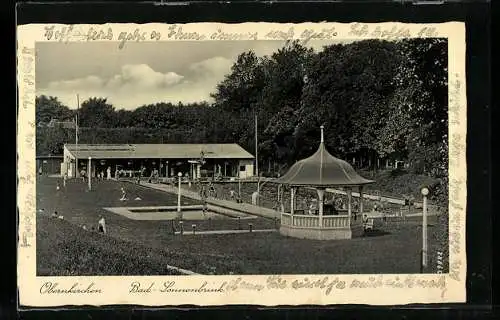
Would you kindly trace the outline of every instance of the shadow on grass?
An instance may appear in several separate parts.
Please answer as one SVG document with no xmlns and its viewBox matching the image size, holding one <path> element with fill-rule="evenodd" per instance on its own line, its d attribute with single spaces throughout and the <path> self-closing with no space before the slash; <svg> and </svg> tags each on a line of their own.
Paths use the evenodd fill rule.
<svg viewBox="0 0 500 320">
<path fill-rule="evenodd" d="M 392 233 L 385 231 L 376 229 L 374 230 L 365 231 L 364 235 L 362 236 L 367 237 L 377 237 L 382 236 L 389 235 Z"/>
</svg>

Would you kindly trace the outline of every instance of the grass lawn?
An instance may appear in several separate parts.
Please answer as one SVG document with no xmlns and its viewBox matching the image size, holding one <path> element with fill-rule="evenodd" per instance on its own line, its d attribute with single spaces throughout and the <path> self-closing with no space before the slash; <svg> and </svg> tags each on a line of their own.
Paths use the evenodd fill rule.
<svg viewBox="0 0 500 320">
<path fill-rule="evenodd" d="M 107 211 L 102 207 L 135 206 L 161 206 L 176 205 L 177 196 L 131 184 L 111 181 L 98 181 L 91 192 L 86 192 L 86 185 L 80 181 L 69 181 L 65 191 L 56 191 L 57 178 L 41 177 L 37 180 L 37 207 L 45 209 L 45 214 L 38 214 L 37 225 L 37 271 L 39 275 L 117 275 L 152 275 L 173 273 L 165 266 L 169 265 L 205 274 L 260 274 L 279 273 L 284 274 L 400 273 L 413 273 L 419 271 L 421 236 L 420 221 L 403 223 L 387 222 L 380 227 L 386 234 L 349 240 L 319 241 L 296 239 L 281 236 L 278 232 L 213 235 L 173 236 L 171 221 L 135 221 Z M 430 219 L 429 234 L 430 253 L 430 272 L 436 272 L 436 253 L 441 247 L 437 240 L 441 228 Z M 83 230 L 80 225 L 96 226 L 99 214 L 106 218 L 108 234 L 102 235 Z M 125 204 L 118 200 L 121 195 L 120 186 L 125 186 L 130 200 L 140 195 L 142 201 L 129 201 Z M 274 226 L 274 221 L 261 218 L 251 220 L 270 227 Z M 55 210 L 65 217 L 63 221 L 46 217 Z M 235 221 L 227 220 L 213 220 L 213 224 L 221 222 L 231 227 Z M 181 199 L 184 204 L 196 204 L 195 200 Z M 250 220 L 242 223 L 244 228 Z M 192 221 L 184 223 L 190 227 Z"/>
</svg>

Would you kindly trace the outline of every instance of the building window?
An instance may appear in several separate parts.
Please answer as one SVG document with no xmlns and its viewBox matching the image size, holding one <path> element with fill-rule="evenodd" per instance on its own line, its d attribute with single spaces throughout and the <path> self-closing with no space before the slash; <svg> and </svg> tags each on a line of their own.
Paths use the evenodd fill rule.
<svg viewBox="0 0 500 320">
<path fill-rule="evenodd" d="M 244 165 L 242 166 L 240 166 L 240 171 L 246 171 L 246 169 Z"/>
</svg>

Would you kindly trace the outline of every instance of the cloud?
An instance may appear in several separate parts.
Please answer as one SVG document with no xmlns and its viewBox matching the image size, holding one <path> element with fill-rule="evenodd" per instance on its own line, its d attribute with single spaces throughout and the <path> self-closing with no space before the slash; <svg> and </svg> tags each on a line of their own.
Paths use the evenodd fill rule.
<svg viewBox="0 0 500 320">
<path fill-rule="evenodd" d="M 194 74 L 203 77 L 215 77 L 218 81 L 225 76 L 230 70 L 234 62 L 232 60 L 222 57 L 215 57 L 194 63 L 189 66 L 189 70 Z"/>
<path fill-rule="evenodd" d="M 180 82 L 184 77 L 173 72 L 163 73 L 157 72 L 144 63 L 139 65 L 124 65 L 121 70 L 120 74 L 116 75 L 106 83 L 106 86 L 111 89 L 124 89 L 138 87 L 142 89 L 147 89 L 166 88 Z"/>
<path fill-rule="evenodd" d="M 108 79 L 101 79 L 100 77 L 93 75 L 87 77 L 76 79 L 50 82 L 47 89 L 54 90 L 100 90 L 105 89 L 122 91 L 137 88 L 142 90 L 147 89 L 147 90 L 165 88 L 176 84 L 182 81 L 183 77 L 173 72 L 163 73 L 157 72 L 145 64 L 122 66 L 120 73 Z"/>
<path fill-rule="evenodd" d="M 188 103 L 206 100 L 210 102 L 210 94 L 214 91 L 216 86 L 230 70 L 233 60 L 222 57 L 215 57 L 195 62 L 185 67 L 181 74 L 174 72 L 160 72 L 153 70 L 148 64 L 123 65 L 118 74 L 105 78 L 94 75 L 76 79 L 50 82 L 47 87 L 38 89 L 38 94 L 43 94 L 56 96 L 70 107 L 74 107 L 76 93 L 80 95 L 81 99 L 86 99 L 90 97 L 105 97 L 118 109 L 133 109 L 145 104 L 151 104 L 159 102 Z"/>
</svg>

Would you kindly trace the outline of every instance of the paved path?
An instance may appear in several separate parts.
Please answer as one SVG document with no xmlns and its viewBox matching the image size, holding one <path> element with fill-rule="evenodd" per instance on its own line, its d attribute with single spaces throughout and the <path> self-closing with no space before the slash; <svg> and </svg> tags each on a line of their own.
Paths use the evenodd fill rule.
<svg viewBox="0 0 500 320">
<path fill-rule="evenodd" d="M 277 232 L 277 230 L 275 229 L 262 229 L 260 230 L 252 230 L 252 232 L 248 230 L 219 230 L 201 231 L 197 231 L 193 233 L 192 231 L 185 231 L 183 232 L 183 236 L 190 235 L 199 235 L 220 234 L 232 234 L 251 233 L 260 233 Z M 181 235 L 179 231 L 178 231 L 174 233 L 177 235 Z"/>
<path fill-rule="evenodd" d="M 246 213 L 248 214 L 260 216 L 268 218 L 280 218 L 280 213 L 274 210 L 245 203 L 237 203 L 233 201 L 224 200 L 220 199 L 208 198 L 207 203 L 223 208 Z M 150 183 L 141 181 L 141 186 L 175 194 L 177 194 L 177 187 L 172 187 L 171 185 Z M 185 188 L 182 188 L 181 195 L 189 198 L 202 201 L 198 193 L 189 190 Z"/>
</svg>

